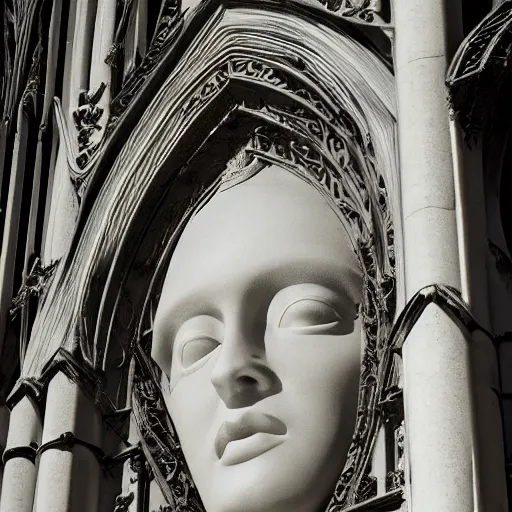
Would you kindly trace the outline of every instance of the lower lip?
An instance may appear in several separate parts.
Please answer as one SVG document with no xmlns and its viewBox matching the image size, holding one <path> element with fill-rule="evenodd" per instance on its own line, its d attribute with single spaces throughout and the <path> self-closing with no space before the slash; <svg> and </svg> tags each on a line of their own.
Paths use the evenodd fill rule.
<svg viewBox="0 0 512 512">
<path fill-rule="evenodd" d="M 284 436 L 265 433 L 257 433 L 249 437 L 234 441 L 228 443 L 220 460 L 220 464 L 227 466 L 239 464 L 247 461 L 259 456 L 277 446 L 284 441 Z"/>
</svg>

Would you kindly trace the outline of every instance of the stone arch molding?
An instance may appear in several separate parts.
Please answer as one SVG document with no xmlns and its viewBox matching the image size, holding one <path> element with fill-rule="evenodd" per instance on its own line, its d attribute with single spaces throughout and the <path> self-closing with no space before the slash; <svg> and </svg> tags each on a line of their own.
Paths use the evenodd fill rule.
<svg viewBox="0 0 512 512">
<path fill-rule="evenodd" d="M 386 417 L 398 429 L 403 414 L 396 412 L 397 380 L 393 356 L 387 342 L 395 312 L 396 251 L 393 219 L 397 201 L 388 191 L 398 190 L 395 154 L 395 115 L 393 78 L 387 64 L 372 50 L 368 41 L 347 30 L 295 16 L 252 8 L 227 9 L 221 6 L 212 13 L 192 41 L 177 41 L 168 76 L 125 141 L 112 166 L 101 159 L 94 172 L 97 185 L 84 202 L 84 211 L 69 253 L 59 265 L 35 323 L 16 394 L 28 381 L 42 383 L 63 360 L 55 355 L 64 351 L 74 357 L 73 373 L 103 408 L 123 408 L 123 396 L 116 393 L 119 382 L 124 382 L 132 355 L 138 354 L 141 373 L 149 386 L 152 376 L 140 359 L 145 354 L 151 306 L 181 227 L 200 204 L 219 185 L 219 177 L 234 153 L 245 147 L 250 157 L 289 168 L 324 194 L 347 227 L 365 275 L 365 298 L 362 310 L 366 348 L 362 369 L 358 418 L 352 448 L 328 510 L 341 510 L 374 497 L 376 490 L 370 467 L 376 436 Z M 202 510 L 192 497 L 193 484 L 176 449 L 163 455 L 151 452 L 151 439 L 146 445 L 146 455 L 161 458 L 152 469 L 174 483 L 166 498 L 183 510 Z M 389 486 L 391 490 L 401 486 L 401 474 Z M 159 405 L 138 402 L 142 411 Z M 116 129 L 123 130 L 122 119 Z"/>
</svg>

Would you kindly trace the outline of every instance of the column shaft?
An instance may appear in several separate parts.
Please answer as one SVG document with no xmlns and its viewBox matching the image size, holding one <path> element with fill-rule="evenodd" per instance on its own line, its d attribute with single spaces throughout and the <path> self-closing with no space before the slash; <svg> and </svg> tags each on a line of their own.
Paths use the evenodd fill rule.
<svg viewBox="0 0 512 512">
<path fill-rule="evenodd" d="M 3 472 L 2 491 L 0 502 L 0 512 L 32 512 L 37 474 L 35 463 L 23 457 L 14 457 L 6 462 Z M 31 443 L 41 443 L 41 421 L 37 405 L 28 397 L 23 397 L 11 411 L 6 449 L 30 446 Z"/>
<path fill-rule="evenodd" d="M 37 512 L 93 512 L 97 510 L 99 487 L 101 472 L 98 461 L 89 448 L 76 444 L 70 451 L 55 447 L 43 452 L 40 457 L 36 501 Z M 79 439 L 101 447 L 101 418 L 94 405 L 90 403 L 81 390 L 62 373 L 58 373 L 49 384 L 42 441 L 43 444 L 56 439 L 65 432 L 71 432 Z"/>
<path fill-rule="evenodd" d="M 451 53 L 460 40 L 460 0 L 395 0 L 396 42 L 396 74 L 399 120 L 399 147 L 401 172 L 406 294 L 408 299 L 423 286 L 435 283 L 450 285 L 460 290 L 461 282 L 455 202 L 453 162 L 446 88 L 444 82 L 447 63 Z M 405 401 L 410 512 L 474 512 L 474 437 L 473 410 L 470 383 L 471 372 L 468 342 L 457 326 L 436 306 L 429 306 L 404 345 L 404 395 Z"/>
</svg>

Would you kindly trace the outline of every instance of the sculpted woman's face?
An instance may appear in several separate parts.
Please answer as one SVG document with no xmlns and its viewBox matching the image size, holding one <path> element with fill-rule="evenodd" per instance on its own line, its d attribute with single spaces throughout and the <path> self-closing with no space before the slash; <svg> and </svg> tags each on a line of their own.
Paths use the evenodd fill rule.
<svg viewBox="0 0 512 512">
<path fill-rule="evenodd" d="M 188 225 L 181 238 L 170 263 L 154 325 L 153 356 L 163 372 L 163 390 L 166 403 L 177 430 L 185 457 L 207 512 L 318 512 L 328 502 L 345 462 L 355 424 L 361 355 L 361 328 L 356 305 L 361 302 L 362 282 L 361 273 L 344 227 L 318 191 L 288 172 L 271 166 L 249 180 L 215 196 Z"/>
</svg>

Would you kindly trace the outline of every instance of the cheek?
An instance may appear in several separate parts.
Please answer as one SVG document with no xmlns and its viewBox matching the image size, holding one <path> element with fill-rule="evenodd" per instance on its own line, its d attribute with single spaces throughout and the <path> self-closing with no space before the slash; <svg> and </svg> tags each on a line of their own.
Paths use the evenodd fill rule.
<svg viewBox="0 0 512 512">
<path fill-rule="evenodd" d="M 282 457 L 283 472 L 288 470 L 293 477 L 290 481 L 290 492 L 297 492 L 303 497 L 319 495 L 318 503 L 331 493 L 343 468 L 355 428 L 361 364 L 361 335 L 359 330 L 345 336 L 306 336 L 281 338 L 267 353 L 283 385 L 282 396 L 279 402 L 279 416 L 288 426 L 289 439 L 285 447 L 287 455 Z"/>
<path fill-rule="evenodd" d="M 218 396 L 211 382 L 211 367 L 212 361 L 209 362 L 192 374 L 182 377 L 176 385 L 171 394 L 168 390 L 165 395 L 165 401 L 176 428 L 186 456 L 188 447 L 196 445 L 212 435 L 211 431 L 215 425 L 214 421 L 219 404 Z"/>
<path fill-rule="evenodd" d="M 334 437 L 338 431 L 352 435 L 355 423 L 359 386 L 361 362 L 361 334 L 358 330 L 348 335 L 342 336 L 311 335 L 299 336 L 288 335 L 278 340 L 271 340 L 267 348 L 267 354 L 270 365 L 282 381 L 283 391 L 283 406 L 290 416 L 291 426 L 296 423 L 297 429 L 311 431 L 323 431 L 327 436 Z"/>
<path fill-rule="evenodd" d="M 308 394 L 317 390 L 341 390 L 347 385 L 352 386 L 355 380 L 358 384 L 361 362 L 361 335 L 358 331 L 344 336 L 320 335 L 301 335 L 286 334 L 267 341 L 266 346 L 267 359 L 270 366 L 284 383 L 293 387 L 300 387 L 302 391 Z"/>
</svg>

